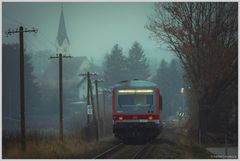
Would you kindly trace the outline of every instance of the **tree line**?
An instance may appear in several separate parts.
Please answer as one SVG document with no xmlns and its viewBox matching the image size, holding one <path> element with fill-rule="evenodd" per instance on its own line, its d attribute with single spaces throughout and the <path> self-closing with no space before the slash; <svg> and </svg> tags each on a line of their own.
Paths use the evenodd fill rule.
<svg viewBox="0 0 240 161">
<path fill-rule="evenodd" d="M 134 42 L 131 48 L 128 53 L 128 57 L 126 57 L 123 53 L 122 48 L 117 44 L 115 44 L 111 51 L 111 53 L 106 54 L 104 59 L 103 66 L 103 77 L 105 81 L 105 85 L 106 87 L 110 87 L 117 83 L 118 82 L 123 80 L 140 79 L 146 80 L 150 75 L 148 60 L 147 59 L 141 44 L 137 42 Z"/>
<path fill-rule="evenodd" d="M 131 48 L 129 49 L 128 56 L 123 55 L 122 47 L 121 49 L 118 44 L 115 44 L 112 49 L 110 54 L 106 54 L 103 64 L 103 78 L 105 81 L 105 87 L 111 87 L 118 82 L 124 80 L 131 80 L 136 79 L 153 81 L 158 85 L 163 96 L 163 119 L 168 119 L 169 115 L 175 118 L 176 112 L 180 107 L 182 110 L 182 97 L 180 93 L 180 88 L 184 86 L 184 82 L 182 80 L 182 74 L 183 72 L 179 62 L 177 59 L 173 59 L 170 63 L 166 62 L 164 59 L 160 62 L 159 66 L 155 72 L 151 73 L 149 70 L 149 63 L 143 49 L 142 45 L 138 42 L 134 42 Z"/>
</svg>

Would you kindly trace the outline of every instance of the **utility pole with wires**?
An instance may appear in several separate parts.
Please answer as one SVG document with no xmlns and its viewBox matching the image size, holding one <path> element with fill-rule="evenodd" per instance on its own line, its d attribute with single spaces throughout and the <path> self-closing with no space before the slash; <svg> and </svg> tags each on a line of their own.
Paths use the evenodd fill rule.
<svg viewBox="0 0 240 161">
<path fill-rule="evenodd" d="M 96 94 L 96 103 L 97 105 L 96 106 L 98 117 L 97 125 L 100 132 L 98 133 L 101 133 L 101 137 L 103 134 L 103 121 L 101 117 L 100 118 L 100 113 L 99 98 L 98 87 L 98 83 L 103 82 L 104 82 L 103 79 L 97 80 L 96 78 L 95 82 Z"/>
<path fill-rule="evenodd" d="M 101 79 L 99 80 L 96 79 L 95 81 L 96 93 L 96 99 L 97 107 L 96 105 L 98 114 L 98 119 L 102 118 L 100 117 L 100 113 L 99 100 L 98 87 L 98 83 L 103 82 L 105 81 Z"/>
<path fill-rule="evenodd" d="M 59 137 L 60 141 L 63 141 L 63 97 L 62 82 L 62 59 L 65 58 L 71 58 L 71 56 L 70 55 L 66 56 L 68 55 L 64 55 L 60 53 L 61 54 L 56 54 L 56 56 L 51 56 L 50 59 L 57 59 L 55 58 L 59 59 Z"/>
<path fill-rule="evenodd" d="M 86 72 L 88 73 L 81 73 L 80 76 L 86 76 L 87 78 L 87 136 L 91 135 L 90 134 L 90 115 L 93 115 L 93 120 L 96 127 L 95 126 L 96 140 L 99 141 L 98 122 L 97 124 L 96 113 L 96 112 L 94 104 L 93 95 L 93 89 L 92 82 L 90 77 L 92 76 L 96 76 L 98 74 L 94 73 Z"/>
<path fill-rule="evenodd" d="M 87 107 L 88 105 L 87 109 L 88 107 L 87 112 L 88 112 L 87 115 L 87 125 L 89 128 L 90 124 L 90 120 L 91 110 L 89 108 L 91 104 L 90 103 L 90 92 L 91 80 L 90 76 L 95 76 L 98 74 L 94 73 L 86 72 L 88 73 L 82 73 L 78 75 L 81 76 L 86 76 L 87 78 Z"/>
<path fill-rule="evenodd" d="M 99 139 L 99 131 L 98 124 L 96 116 L 96 109 L 94 104 L 93 93 L 93 88 L 92 83 L 90 83 L 89 89 L 90 91 L 90 95 L 93 111 L 93 119 L 95 126 L 96 140 L 98 143 Z M 91 82 L 91 80 L 89 81 Z"/>
<path fill-rule="evenodd" d="M 23 26 L 20 26 L 19 29 L 13 30 L 9 29 L 6 33 L 7 36 L 12 34 L 19 33 L 19 43 L 20 61 L 20 117 L 21 135 L 21 150 L 26 151 L 26 137 L 25 120 L 25 98 L 24 75 L 24 33 L 27 32 L 32 32 L 37 33 L 38 31 L 38 30 L 34 28 L 30 29 L 25 28 L 24 30 Z"/>
</svg>

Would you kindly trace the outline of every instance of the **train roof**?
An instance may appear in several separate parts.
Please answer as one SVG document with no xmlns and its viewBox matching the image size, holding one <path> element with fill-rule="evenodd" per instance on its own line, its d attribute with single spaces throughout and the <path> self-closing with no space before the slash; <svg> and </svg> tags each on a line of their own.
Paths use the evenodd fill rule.
<svg viewBox="0 0 240 161">
<path fill-rule="evenodd" d="M 125 80 L 127 81 L 122 81 L 114 85 L 114 87 L 155 87 L 158 85 L 154 83 L 149 81 L 141 80 Z"/>
</svg>

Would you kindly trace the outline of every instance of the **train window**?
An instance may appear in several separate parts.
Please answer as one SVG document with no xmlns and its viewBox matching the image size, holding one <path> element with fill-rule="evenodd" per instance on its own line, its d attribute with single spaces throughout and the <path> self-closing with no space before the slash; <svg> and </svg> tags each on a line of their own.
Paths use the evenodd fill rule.
<svg viewBox="0 0 240 161">
<path fill-rule="evenodd" d="M 118 98 L 118 103 L 120 106 L 131 105 L 140 106 L 144 106 L 148 105 L 148 106 L 153 104 L 153 95 L 119 95 Z"/>
</svg>

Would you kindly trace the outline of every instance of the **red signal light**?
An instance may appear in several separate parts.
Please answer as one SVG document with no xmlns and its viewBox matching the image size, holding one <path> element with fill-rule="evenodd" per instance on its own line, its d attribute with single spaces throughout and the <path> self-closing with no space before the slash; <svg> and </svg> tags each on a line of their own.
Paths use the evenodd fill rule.
<svg viewBox="0 0 240 161">
<path fill-rule="evenodd" d="M 151 120 L 154 118 L 151 116 L 149 116 L 148 119 Z"/>
</svg>

